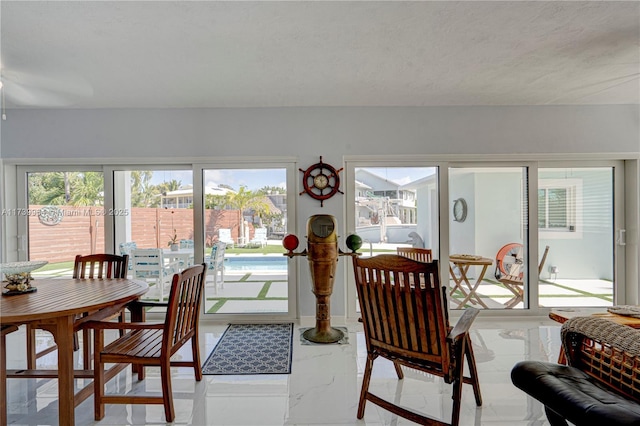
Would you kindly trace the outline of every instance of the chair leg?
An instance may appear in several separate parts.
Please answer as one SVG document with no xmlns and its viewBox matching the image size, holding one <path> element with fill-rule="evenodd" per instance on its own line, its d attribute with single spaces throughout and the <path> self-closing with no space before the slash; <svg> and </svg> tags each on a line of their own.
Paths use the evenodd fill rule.
<svg viewBox="0 0 640 426">
<path fill-rule="evenodd" d="M 396 362 L 394 362 L 394 367 L 398 377 L 398 379 L 402 380 L 404 377 L 404 375 L 400 365 Z"/>
<path fill-rule="evenodd" d="M 202 370 L 202 366 L 200 360 L 199 345 L 198 332 L 196 329 L 196 332 L 192 338 L 192 358 L 194 365 L 194 372 L 196 381 L 201 381 L 203 376 Z"/>
<path fill-rule="evenodd" d="M 366 396 L 368 392 L 368 388 L 370 383 L 371 376 L 373 364 L 375 357 L 369 354 L 367 358 L 362 385 L 357 414 L 357 419 L 363 419 L 364 415 L 366 400 Z"/>
<path fill-rule="evenodd" d="M 0 425 L 7 425 L 7 409 L 6 398 L 7 394 L 6 389 L 6 335 L 19 329 L 13 325 L 3 325 L 0 330 Z"/>
<path fill-rule="evenodd" d="M 0 336 L 0 424 L 3 425 L 9 424 L 7 422 L 7 403 L 6 398 L 7 394 L 6 389 L 6 340 L 4 332 Z"/>
<path fill-rule="evenodd" d="M 467 362 L 469 369 L 469 376 L 471 380 L 475 398 L 477 407 L 482 405 L 482 399 L 478 377 L 477 368 L 471 340 L 468 334 L 466 336 L 465 353 Z"/>
<path fill-rule="evenodd" d="M 161 373 L 162 391 L 163 403 L 165 411 L 166 421 L 169 422 L 173 422 L 174 418 L 174 410 L 172 394 L 171 376 L 170 365 L 170 361 L 171 360 L 167 359 L 160 365 Z"/>
<path fill-rule="evenodd" d="M 90 369 L 91 359 L 91 355 L 90 334 L 90 330 L 86 329 L 83 329 L 83 368 L 86 370 Z"/>
<path fill-rule="evenodd" d="M 102 330 L 94 330 L 94 416 L 95 420 L 101 420 L 105 414 L 104 404 L 102 399 L 104 395 L 104 366 L 101 361 L 100 356 L 104 343 L 104 335 Z"/>
<path fill-rule="evenodd" d="M 27 369 L 32 370 L 36 368 L 36 349 L 35 330 L 30 324 L 26 324 L 27 351 L 26 358 L 27 356 Z"/>
</svg>

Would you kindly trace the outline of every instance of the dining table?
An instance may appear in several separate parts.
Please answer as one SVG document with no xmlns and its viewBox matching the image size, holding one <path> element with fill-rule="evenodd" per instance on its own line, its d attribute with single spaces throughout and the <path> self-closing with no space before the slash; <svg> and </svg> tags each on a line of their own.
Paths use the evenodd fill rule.
<svg viewBox="0 0 640 426">
<path fill-rule="evenodd" d="M 136 300 L 148 291 L 148 285 L 144 281 L 121 278 L 99 279 L 39 278 L 30 282 L 36 290 L 28 293 L 7 295 L 3 294 L 0 298 L 0 325 L 17 325 L 30 324 L 36 328 L 47 330 L 53 334 L 57 347 L 57 370 L 31 369 L 8 370 L 5 365 L 0 366 L 4 371 L 2 377 L 13 378 L 54 378 L 58 380 L 59 425 L 71 426 L 75 425 L 75 407 L 87 398 L 93 393 L 93 382 L 76 392 L 74 379 L 79 378 L 93 378 L 93 370 L 75 370 L 74 365 L 74 333 L 81 329 L 83 324 L 91 320 L 101 320 L 112 317 L 116 313 L 127 307 L 132 310 L 132 321 L 143 317 L 142 307 L 131 308 Z M 108 381 L 127 365 L 119 365 L 109 371 L 106 375 Z"/>
<path fill-rule="evenodd" d="M 488 307 L 481 299 L 478 295 L 477 291 L 484 278 L 488 267 L 493 264 L 493 260 L 478 255 L 462 254 L 451 254 L 449 257 L 449 269 L 451 277 L 454 282 L 454 287 L 449 291 L 452 296 L 456 291 L 460 291 L 463 295 L 463 299 L 458 304 L 457 309 L 461 309 L 468 303 L 477 304 L 486 309 Z M 475 280 L 472 284 L 468 275 L 469 271 L 472 266 L 481 266 L 480 272 L 476 276 Z"/>
<path fill-rule="evenodd" d="M 177 250 L 167 249 L 163 249 L 163 256 L 165 260 L 170 264 L 178 264 L 178 272 L 187 268 L 194 265 L 194 248 L 181 248 Z"/>
</svg>

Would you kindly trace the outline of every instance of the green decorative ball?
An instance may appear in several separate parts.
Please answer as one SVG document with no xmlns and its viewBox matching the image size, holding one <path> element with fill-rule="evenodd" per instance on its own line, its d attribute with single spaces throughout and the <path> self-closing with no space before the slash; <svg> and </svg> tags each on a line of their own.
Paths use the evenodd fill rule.
<svg viewBox="0 0 640 426">
<path fill-rule="evenodd" d="M 356 252 L 362 245 L 362 238 L 356 234 L 350 234 L 346 239 L 346 245 L 352 252 Z"/>
</svg>

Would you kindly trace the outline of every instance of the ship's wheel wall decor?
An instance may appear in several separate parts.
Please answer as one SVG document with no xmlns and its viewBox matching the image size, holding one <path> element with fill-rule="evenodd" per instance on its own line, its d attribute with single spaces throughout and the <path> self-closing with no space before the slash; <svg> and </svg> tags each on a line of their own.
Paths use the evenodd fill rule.
<svg viewBox="0 0 640 426">
<path fill-rule="evenodd" d="M 305 170 L 299 169 L 303 174 L 302 182 L 304 189 L 299 195 L 307 194 L 313 198 L 321 202 L 321 207 L 323 207 L 323 202 L 338 193 L 344 194 L 340 189 L 340 179 L 339 174 L 343 168 L 337 170 L 332 166 L 323 162 L 320 155 L 320 161 Z"/>
</svg>

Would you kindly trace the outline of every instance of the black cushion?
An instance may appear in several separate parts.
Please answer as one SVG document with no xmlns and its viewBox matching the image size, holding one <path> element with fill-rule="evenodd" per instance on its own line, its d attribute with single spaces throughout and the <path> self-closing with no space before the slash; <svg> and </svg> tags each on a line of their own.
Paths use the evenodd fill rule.
<svg viewBox="0 0 640 426">
<path fill-rule="evenodd" d="M 585 373 L 573 367 L 546 362 L 534 361 L 523 361 L 516 364 L 511 372 L 511 378 L 514 385 L 541 402 L 548 408 L 578 426 L 584 425 L 588 426 L 597 424 L 610 426 L 619 425 L 640 425 L 640 404 L 607 390 L 592 379 Z"/>
</svg>

